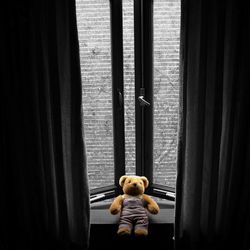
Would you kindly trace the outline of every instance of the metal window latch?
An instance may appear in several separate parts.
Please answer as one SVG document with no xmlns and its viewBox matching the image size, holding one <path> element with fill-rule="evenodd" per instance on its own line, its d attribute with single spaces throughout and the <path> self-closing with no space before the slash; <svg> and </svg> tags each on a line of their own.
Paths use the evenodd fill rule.
<svg viewBox="0 0 250 250">
<path fill-rule="evenodd" d="M 145 90 L 146 89 L 142 88 L 140 90 L 140 97 L 139 95 L 138 99 L 140 103 L 140 106 L 144 106 L 142 107 L 146 106 L 150 106 L 150 103 L 144 99 L 145 95 Z"/>
<path fill-rule="evenodd" d="M 165 195 L 165 196 L 174 200 L 175 198 L 175 193 L 174 192 L 166 191 L 161 189 L 153 188 L 154 191 L 161 194 Z"/>
<path fill-rule="evenodd" d="M 106 191 L 108 192 L 99 193 L 101 194 L 91 195 L 90 198 L 90 203 L 92 203 L 96 201 L 102 200 L 109 197 L 111 195 L 115 195 L 115 191 Z"/>
</svg>

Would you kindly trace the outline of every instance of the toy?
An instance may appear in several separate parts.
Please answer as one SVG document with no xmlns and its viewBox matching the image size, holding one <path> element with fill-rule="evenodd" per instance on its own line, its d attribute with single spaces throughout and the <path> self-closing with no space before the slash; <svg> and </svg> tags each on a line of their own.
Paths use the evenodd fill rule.
<svg viewBox="0 0 250 250">
<path fill-rule="evenodd" d="M 110 207 L 111 214 L 118 214 L 120 211 L 120 218 L 118 232 L 117 230 L 118 235 L 130 235 L 134 224 L 134 231 L 135 235 L 141 235 L 146 236 L 148 233 L 148 217 L 147 210 L 153 214 L 157 214 L 160 209 L 156 202 L 148 195 L 144 194 L 145 188 L 147 188 L 149 183 L 148 179 L 143 176 L 125 176 L 120 177 L 119 183 L 123 190 L 124 194 L 116 197 L 112 203 Z"/>
</svg>

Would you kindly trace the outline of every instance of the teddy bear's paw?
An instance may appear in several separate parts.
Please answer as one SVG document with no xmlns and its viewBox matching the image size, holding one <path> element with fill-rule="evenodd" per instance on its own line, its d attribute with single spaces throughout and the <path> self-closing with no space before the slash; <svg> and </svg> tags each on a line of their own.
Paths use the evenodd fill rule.
<svg viewBox="0 0 250 250">
<path fill-rule="evenodd" d="M 119 228 L 119 230 L 117 232 L 118 235 L 130 235 L 131 233 L 131 229 L 126 227 L 121 227 L 123 228 Z"/>
<path fill-rule="evenodd" d="M 113 207 L 115 208 L 111 208 L 110 211 L 111 214 L 115 215 L 119 213 L 121 209 L 120 207 Z"/>
<path fill-rule="evenodd" d="M 156 207 L 151 205 L 147 205 L 149 206 L 147 207 L 149 212 L 153 214 L 157 214 L 159 211 L 160 210 Z"/>
<path fill-rule="evenodd" d="M 148 234 L 148 230 L 144 228 L 139 228 L 135 229 L 135 235 L 140 236 L 147 236 Z"/>
</svg>

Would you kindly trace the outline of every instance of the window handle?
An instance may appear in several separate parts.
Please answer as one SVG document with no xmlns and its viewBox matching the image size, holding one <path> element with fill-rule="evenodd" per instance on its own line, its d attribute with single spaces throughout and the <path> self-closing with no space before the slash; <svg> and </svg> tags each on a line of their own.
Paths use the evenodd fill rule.
<svg viewBox="0 0 250 250">
<path fill-rule="evenodd" d="M 150 103 L 144 99 L 145 93 L 145 88 L 141 87 L 143 88 L 140 88 L 140 94 L 138 98 L 139 102 L 140 102 L 140 106 L 144 107 L 145 106 L 150 106 Z"/>
<path fill-rule="evenodd" d="M 138 98 L 138 99 L 140 103 L 140 105 L 144 107 L 145 106 L 150 106 L 150 103 L 145 100 L 143 95 L 140 95 Z"/>
</svg>

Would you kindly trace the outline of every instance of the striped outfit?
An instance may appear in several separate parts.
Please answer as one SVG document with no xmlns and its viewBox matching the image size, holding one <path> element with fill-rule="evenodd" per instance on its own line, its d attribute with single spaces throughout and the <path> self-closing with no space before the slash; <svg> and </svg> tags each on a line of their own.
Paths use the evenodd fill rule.
<svg viewBox="0 0 250 250">
<path fill-rule="evenodd" d="M 148 217 L 147 212 L 144 206 L 145 206 L 145 202 L 143 201 L 142 196 L 124 196 L 123 194 L 123 204 L 121 213 L 120 218 L 119 228 L 124 228 L 124 227 L 132 229 L 132 226 L 135 225 L 135 229 L 142 228 L 147 230 L 148 228 Z"/>
</svg>

